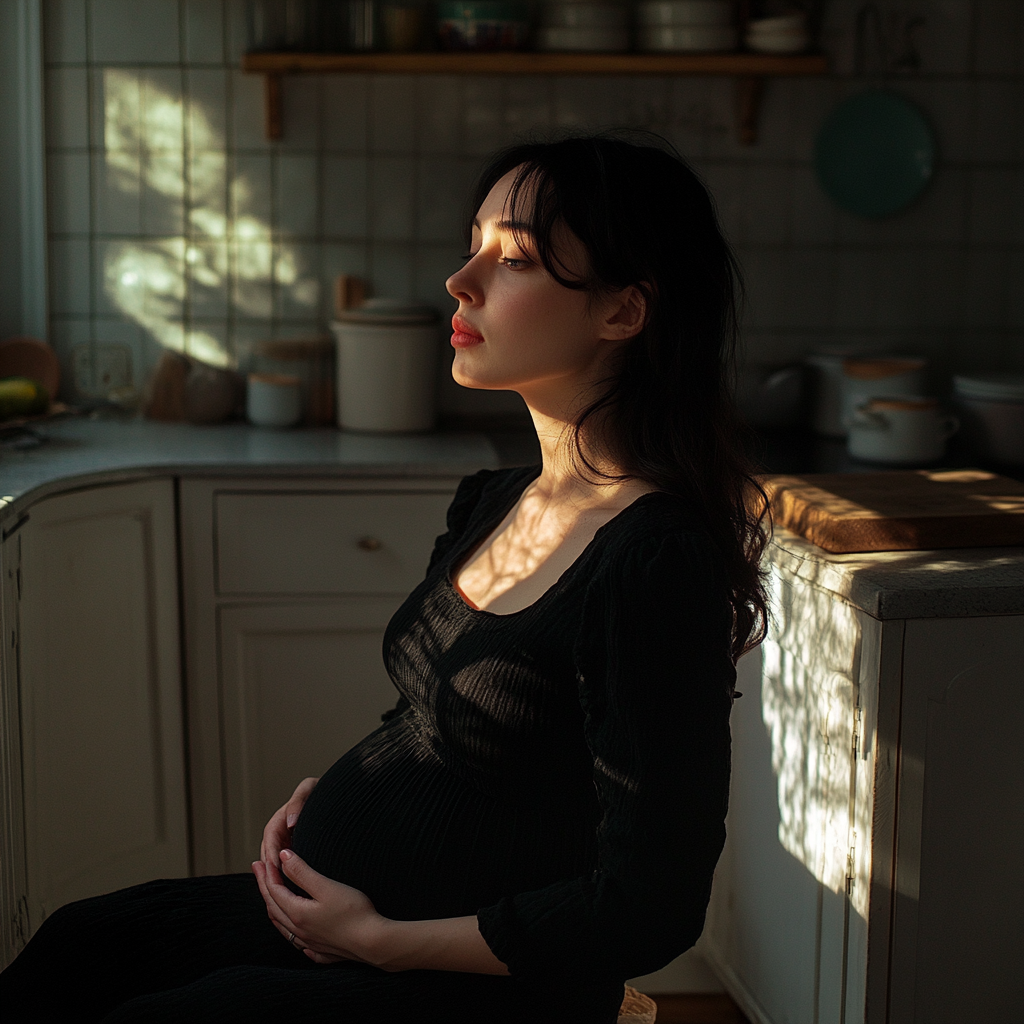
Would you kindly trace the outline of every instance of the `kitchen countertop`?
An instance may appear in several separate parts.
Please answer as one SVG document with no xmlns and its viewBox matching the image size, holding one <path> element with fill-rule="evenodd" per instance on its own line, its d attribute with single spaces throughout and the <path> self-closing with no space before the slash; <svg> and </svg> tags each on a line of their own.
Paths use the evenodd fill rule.
<svg viewBox="0 0 1024 1024">
<path fill-rule="evenodd" d="M 353 434 L 332 429 L 273 430 L 236 424 L 202 427 L 144 421 L 69 419 L 36 429 L 46 441 L 31 448 L 0 447 L 0 521 L 8 525 L 39 498 L 73 488 L 162 475 L 171 476 L 462 476 L 480 469 L 534 462 L 538 454 L 534 435 L 523 431 L 454 432 L 389 436 Z M 768 557 L 788 574 L 816 585 L 880 619 L 1024 613 L 1024 548 L 984 548 L 964 550 L 831 554 L 786 530 L 777 529 Z"/>
<path fill-rule="evenodd" d="M 45 495 L 75 487 L 155 476 L 241 475 L 296 476 L 462 476 L 482 468 L 496 468 L 502 461 L 495 446 L 483 433 L 443 433 L 385 436 L 348 433 L 332 429 L 271 430 L 240 423 L 205 427 L 134 420 L 69 419 L 40 426 L 34 431 L 46 440 L 24 450 L 7 445 L 0 449 L 0 521 L 8 520 Z"/>
<path fill-rule="evenodd" d="M 783 528 L 776 528 L 768 554 L 769 562 L 784 573 L 828 591 L 877 619 L 944 618 L 990 615 L 1024 614 L 1024 547 L 984 548 L 832 554 Z"/>
</svg>

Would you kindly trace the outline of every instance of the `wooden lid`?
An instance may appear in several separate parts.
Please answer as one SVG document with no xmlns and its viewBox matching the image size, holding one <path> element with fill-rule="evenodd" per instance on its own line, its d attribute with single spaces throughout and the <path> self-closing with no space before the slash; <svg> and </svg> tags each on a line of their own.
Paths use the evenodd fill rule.
<svg viewBox="0 0 1024 1024">
<path fill-rule="evenodd" d="M 866 380 L 879 380 L 895 376 L 899 376 L 922 369 L 926 364 L 925 359 L 876 358 L 874 359 L 848 359 L 843 361 L 843 369 L 844 375 L 853 379 Z"/>
</svg>

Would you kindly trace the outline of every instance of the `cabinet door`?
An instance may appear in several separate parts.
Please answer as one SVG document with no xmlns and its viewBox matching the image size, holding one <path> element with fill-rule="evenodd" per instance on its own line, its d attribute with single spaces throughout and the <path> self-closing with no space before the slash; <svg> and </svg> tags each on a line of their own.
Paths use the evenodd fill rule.
<svg viewBox="0 0 1024 1024">
<path fill-rule="evenodd" d="M 67 902 L 161 876 L 188 874 L 173 485 L 167 480 L 92 489 L 45 500 L 34 506 L 21 532 L 20 675 L 25 837 L 29 910 L 32 930 L 54 909 Z"/>
<path fill-rule="evenodd" d="M 893 1024 L 995 1024 L 1020 1020 L 1024 999 L 1024 893 L 1021 878 L 1024 825 L 1024 615 L 919 620 L 907 622 L 904 655 L 899 793 L 889 1021 Z"/>
<path fill-rule="evenodd" d="M 384 669 L 381 648 L 384 627 L 403 598 L 389 595 L 343 598 L 324 604 L 227 605 L 218 610 L 223 707 L 229 870 L 244 871 L 258 855 L 263 828 L 270 816 L 290 795 L 297 783 L 307 776 L 320 776 L 339 756 L 380 725 L 381 714 L 395 705 L 397 695 Z"/>
<path fill-rule="evenodd" d="M 20 561 L 21 534 L 19 523 L 4 523 L 5 536 L 0 544 L 0 661 L 0 971 L 13 959 L 28 940 L 28 923 L 25 893 L 21 762 L 19 729 L 18 670 Z"/>
</svg>

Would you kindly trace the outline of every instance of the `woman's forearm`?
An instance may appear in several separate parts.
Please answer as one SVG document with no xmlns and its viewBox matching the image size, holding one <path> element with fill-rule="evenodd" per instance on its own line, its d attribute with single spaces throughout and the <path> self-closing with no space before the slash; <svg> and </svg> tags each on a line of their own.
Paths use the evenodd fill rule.
<svg viewBox="0 0 1024 1024">
<path fill-rule="evenodd" d="M 418 921 L 397 921 L 383 919 L 371 941 L 366 960 L 385 970 L 396 971 L 416 969 L 442 970 L 497 975 L 509 975 L 508 969 L 494 954 L 480 933 L 476 916 Z"/>
</svg>

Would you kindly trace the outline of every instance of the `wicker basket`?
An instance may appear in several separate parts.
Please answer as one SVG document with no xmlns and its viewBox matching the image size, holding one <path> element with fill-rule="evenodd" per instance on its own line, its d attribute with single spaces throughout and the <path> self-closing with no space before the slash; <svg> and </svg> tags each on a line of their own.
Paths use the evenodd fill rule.
<svg viewBox="0 0 1024 1024">
<path fill-rule="evenodd" d="M 617 1024 L 655 1024 L 657 1009 L 656 1003 L 648 996 L 626 985 L 624 998 L 619 1010 Z"/>
</svg>

